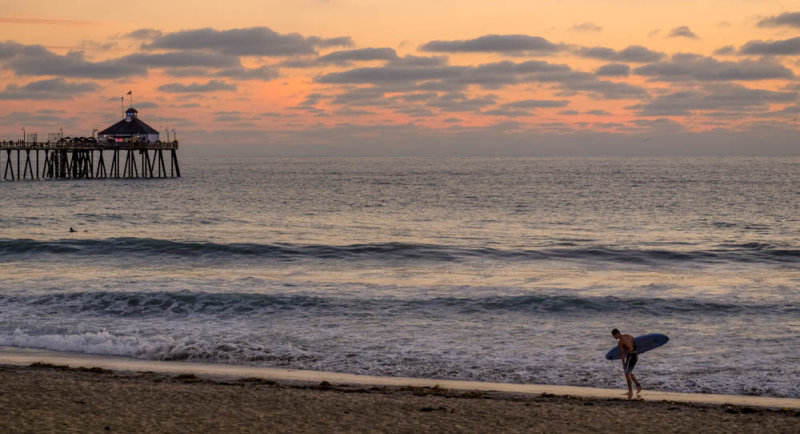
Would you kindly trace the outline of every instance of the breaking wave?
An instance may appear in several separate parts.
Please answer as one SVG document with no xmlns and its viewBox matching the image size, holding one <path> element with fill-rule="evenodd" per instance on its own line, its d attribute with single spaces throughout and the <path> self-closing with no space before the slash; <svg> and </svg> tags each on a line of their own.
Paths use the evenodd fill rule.
<svg viewBox="0 0 800 434">
<path fill-rule="evenodd" d="M 705 315 L 782 314 L 800 314 L 800 306 L 788 304 L 729 303 L 691 298 L 627 298 L 613 296 L 587 297 L 564 295 L 536 295 L 475 297 L 441 297 L 425 299 L 411 299 L 385 298 L 364 299 L 297 295 L 274 295 L 247 293 L 215 293 L 181 291 L 177 292 L 87 292 L 16 296 L 0 296 L 0 310 L 32 308 L 38 312 L 50 312 L 63 314 L 106 315 L 118 317 L 169 316 L 187 316 L 206 315 L 228 317 L 306 312 L 316 315 L 344 315 L 387 316 L 426 312 L 444 314 L 466 314 L 497 311 L 541 313 L 597 313 L 633 311 L 658 315 L 681 314 Z"/>
<path fill-rule="evenodd" d="M 197 241 L 177 241 L 148 238 L 125 237 L 121 238 L 42 241 L 29 239 L 0 239 L 0 258 L 30 255 L 137 256 L 205 257 L 222 259 L 234 257 L 248 257 L 279 261 L 320 260 L 408 260 L 452 262 L 474 259 L 486 259 L 516 261 L 558 260 L 614 262 L 631 264 L 652 265 L 662 263 L 683 263 L 696 264 L 729 262 L 782 264 L 800 262 L 800 249 L 786 248 L 763 243 L 721 244 L 711 249 L 678 251 L 674 250 L 614 248 L 601 246 L 531 249 L 502 249 L 487 247 L 458 247 L 442 245 L 398 242 L 343 245 L 315 245 L 280 243 L 270 244 L 246 243 L 220 243 Z"/>
</svg>

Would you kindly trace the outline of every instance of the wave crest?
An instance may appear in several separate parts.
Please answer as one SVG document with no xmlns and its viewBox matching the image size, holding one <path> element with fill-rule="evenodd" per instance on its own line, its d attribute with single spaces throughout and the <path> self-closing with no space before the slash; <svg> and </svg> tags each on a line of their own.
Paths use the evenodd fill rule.
<svg viewBox="0 0 800 434">
<path fill-rule="evenodd" d="M 92 256 L 96 255 L 126 257 L 137 256 L 208 257 L 218 259 L 249 257 L 280 261 L 315 260 L 388 260 L 467 261 L 473 259 L 488 259 L 510 261 L 560 260 L 613 262 L 629 264 L 654 265 L 661 263 L 701 263 L 739 262 L 800 263 L 800 249 L 785 248 L 761 243 L 722 244 L 713 249 L 679 251 L 673 250 L 613 248 L 602 246 L 532 249 L 502 249 L 486 247 L 459 247 L 431 244 L 394 242 L 344 245 L 315 245 L 282 243 L 270 244 L 248 243 L 219 243 L 196 241 L 177 241 L 148 238 L 124 237 L 120 238 L 40 241 L 28 239 L 0 239 L 0 257 L 7 256 L 57 254 Z"/>
</svg>

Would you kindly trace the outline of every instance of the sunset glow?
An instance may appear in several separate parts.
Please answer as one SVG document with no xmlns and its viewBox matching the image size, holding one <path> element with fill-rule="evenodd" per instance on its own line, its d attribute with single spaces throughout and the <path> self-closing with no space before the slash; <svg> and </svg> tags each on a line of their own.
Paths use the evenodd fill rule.
<svg viewBox="0 0 800 434">
<path fill-rule="evenodd" d="M 70 2 L 13 0 L 3 8 L 0 27 L 0 134 L 5 139 L 21 139 L 22 128 L 43 138 L 61 128 L 69 135 L 86 135 L 121 118 L 122 96 L 132 89 L 134 105 L 155 129 L 175 129 L 189 152 L 217 152 L 221 149 L 264 155 L 614 155 L 708 154 L 797 155 L 800 81 L 800 2 L 704 1 L 621 2 L 580 0 L 558 2 L 406 1 L 191 1 L 118 3 L 81 0 Z"/>
</svg>

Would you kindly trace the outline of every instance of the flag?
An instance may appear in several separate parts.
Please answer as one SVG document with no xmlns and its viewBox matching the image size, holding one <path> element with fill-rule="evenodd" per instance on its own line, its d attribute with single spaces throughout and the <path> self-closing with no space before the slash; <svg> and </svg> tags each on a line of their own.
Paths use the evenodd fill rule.
<svg viewBox="0 0 800 434">
<path fill-rule="evenodd" d="M 130 91 L 125 95 L 132 95 L 132 91 Z"/>
</svg>

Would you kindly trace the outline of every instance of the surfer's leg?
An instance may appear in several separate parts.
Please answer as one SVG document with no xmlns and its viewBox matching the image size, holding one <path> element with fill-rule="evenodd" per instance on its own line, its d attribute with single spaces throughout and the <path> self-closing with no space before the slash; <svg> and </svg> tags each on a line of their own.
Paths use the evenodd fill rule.
<svg viewBox="0 0 800 434">
<path fill-rule="evenodd" d="M 643 389 L 641 385 L 636 378 L 634 374 L 631 373 L 630 376 L 632 380 L 636 385 L 636 389 L 637 395 L 641 393 L 642 389 Z"/>
<path fill-rule="evenodd" d="M 625 378 L 627 383 L 628 391 L 628 398 L 631 399 L 633 394 L 632 390 L 631 375 L 630 373 L 626 372 L 625 374 Z"/>
<path fill-rule="evenodd" d="M 641 393 L 642 387 L 638 381 L 635 376 L 632 372 L 635 366 L 638 361 L 638 354 L 634 353 L 629 356 L 627 360 L 627 367 L 626 371 L 629 375 L 633 382 L 637 387 L 637 394 Z M 630 390 L 630 380 L 628 380 L 629 388 Z"/>
</svg>

